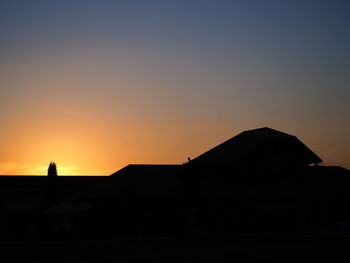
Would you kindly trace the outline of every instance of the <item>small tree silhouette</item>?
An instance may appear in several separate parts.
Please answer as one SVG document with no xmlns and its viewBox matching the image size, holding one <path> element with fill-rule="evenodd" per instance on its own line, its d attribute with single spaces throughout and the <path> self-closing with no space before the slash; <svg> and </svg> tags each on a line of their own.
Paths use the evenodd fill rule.
<svg viewBox="0 0 350 263">
<path fill-rule="evenodd" d="M 47 190 L 45 198 L 46 199 L 45 202 L 47 207 L 48 207 L 55 205 L 58 201 L 58 192 L 56 179 L 57 175 L 57 170 L 56 165 L 54 162 L 50 162 L 48 169 L 47 186 Z"/>
<path fill-rule="evenodd" d="M 48 169 L 48 175 L 49 177 L 53 177 L 57 176 L 57 168 L 55 162 L 50 162 Z"/>
</svg>

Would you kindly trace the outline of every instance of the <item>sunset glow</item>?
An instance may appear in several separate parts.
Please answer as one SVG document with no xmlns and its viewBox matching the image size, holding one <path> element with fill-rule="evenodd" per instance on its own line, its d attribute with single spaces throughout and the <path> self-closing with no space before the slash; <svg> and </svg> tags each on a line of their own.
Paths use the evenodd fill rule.
<svg viewBox="0 0 350 263">
<path fill-rule="evenodd" d="M 144 1 L 135 1 L 100 1 L 59 1 L 49 4 L 45 1 L 3 1 L 0 5 L 0 128 L 0 175 L 45 175 L 50 161 L 56 161 L 59 175 L 108 175 L 130 163 L 183 163 L 188 157 L 192 158 L 245 130 L 268 126 L 297 136 L 326 162 L 350 168 L 350 113 L 349 35 L 350 19 L 348 15 L 349 4 L 339 1 L 335 4 L 331 1 L 293 1 L 283 4 L 278 1 L 255 1 L 251 6 L 242 1 L 179 1 Z"/>
</svg>

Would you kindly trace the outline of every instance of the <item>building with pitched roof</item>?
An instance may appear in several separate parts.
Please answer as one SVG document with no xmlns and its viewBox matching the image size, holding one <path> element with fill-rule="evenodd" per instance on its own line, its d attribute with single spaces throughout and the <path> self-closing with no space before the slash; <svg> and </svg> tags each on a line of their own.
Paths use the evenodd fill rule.
<svg viewBox="0 0 350 263">
<path fill-rule="evenodd" d="M 307 231 L 334 226 L 337 219 L 350 214 L 344 205 L 349 199 L 348 189 L 350 185 L 349 178 L 350 172 L 344 168 L 318 166 L 323 161 L 295 136 L 265 127 L 243 132 L 182 165 L 129 165 L 108 177 L 108 181 L 99 183 L 84 191 L 68 202 L 46 211 L 47 215 L 68 217 L 74 215 L 80 233 L 90 233 L 105 235 L 148 235 L 178 233 L 225 233 L 271 231 Z"/>
<path fill-rule="evenodd" d="M 233 166 L 240 167 L 244 166 L 248 169 L 267 169 L 279 167 L 304 167 L 313 164 L 317 165 L 323 161 L 296 137 L 270 128 L 265 127 L 257 129 L 245 131 L 224 142 L 193 159 L 193 162 L 205 167 L 216 166 Z"/>
</svg>

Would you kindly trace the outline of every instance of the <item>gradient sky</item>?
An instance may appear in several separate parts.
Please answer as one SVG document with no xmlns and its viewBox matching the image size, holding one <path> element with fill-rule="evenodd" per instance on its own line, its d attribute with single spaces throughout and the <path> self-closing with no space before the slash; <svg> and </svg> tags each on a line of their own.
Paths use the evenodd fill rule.
<svg viewBox="0 0 350 263">
<path fill-rule="evenodd" d="M 58 163 L 58 174 L 107 175 L 130 163 L 183 163 L 188 156 L 192 158 L 244 130 L 268 126 L 297 136 L 327 163 L 342 165 L 350 169 L 350 1 L 320 0 L 263 1 L 147 0 L 105 1 L 44 0 L 0 0 L 0 174 L 45 174 L 50 160 Z"/>
</svg>

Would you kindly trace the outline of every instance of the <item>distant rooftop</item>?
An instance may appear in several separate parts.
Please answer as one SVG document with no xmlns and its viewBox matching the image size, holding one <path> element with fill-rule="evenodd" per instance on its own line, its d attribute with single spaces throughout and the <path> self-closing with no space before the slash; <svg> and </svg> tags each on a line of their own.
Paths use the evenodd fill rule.
<svg viewBox="0 0 350 263">
<path fill-rule="evenodd" d="M 112 174 L 111 176 L 126 176 L 124 175 L 132 176 L 136 176 L 140 174 L 145 175 L 162 175 L 165 173 L 169 174 L 175 173 L 179 171 L 181 167 L 181 165 L 156 164 L 130 164 L 125 167 Z"/>
</svg>

